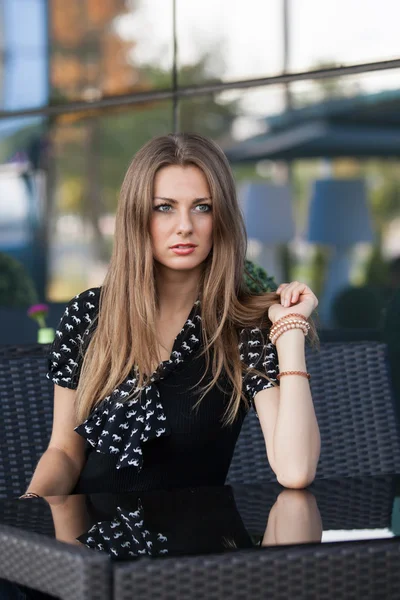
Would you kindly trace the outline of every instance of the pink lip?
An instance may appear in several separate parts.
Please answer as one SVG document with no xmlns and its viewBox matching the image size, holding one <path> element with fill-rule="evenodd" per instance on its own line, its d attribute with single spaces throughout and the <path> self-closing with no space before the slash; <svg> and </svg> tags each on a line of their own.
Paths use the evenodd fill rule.
<svg viewBox="0 0 400 600">
<path fill-rule="evenodd" d="M 190 245 L 186 245 L 185 247 L 179 248 L 175 246 L 176 247 L 171 247 L 171 249 L 175 254 L 182 255 L 186 255 L 190 254 L 195 251 L 196 246 Z"/>
</svg>

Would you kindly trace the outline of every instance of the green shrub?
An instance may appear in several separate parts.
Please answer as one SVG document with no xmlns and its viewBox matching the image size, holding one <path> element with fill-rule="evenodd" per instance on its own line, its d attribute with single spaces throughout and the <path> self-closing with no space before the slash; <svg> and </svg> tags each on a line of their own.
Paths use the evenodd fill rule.
<svg viewBox="0 0 400 600">
<path fill-rule="evenodd" d="M 276 291 L 277 286 L 273 277 L 269 276 L 263 268 L 249 260 L 245 260 L 245 280 L 246 284 L 250 291 L 256 294 L 258 293 Z"/>
<path fill-rule="evenodd" d="M 335 298 L 332 305 L 332 310 L 336 327 L 347 328 L 375 329 L 380 327 L 385 300 L 382 290 L 374 286 L 367 285 L 359 287 L 354 287 L 350 286 L 342 290 Z"/>
<path fill-rule="evenodd" d="M 33 282 L 20 262 L 5 253 L 0 252 L 0 306 L 13 308 L 20 307 L 27 307 L 37 302 L 37 296 Z"/>
</svg>

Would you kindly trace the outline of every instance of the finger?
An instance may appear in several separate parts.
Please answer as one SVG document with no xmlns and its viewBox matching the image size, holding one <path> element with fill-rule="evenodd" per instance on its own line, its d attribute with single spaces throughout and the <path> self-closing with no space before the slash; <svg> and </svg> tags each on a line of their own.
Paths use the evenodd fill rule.
<svg viewBox="0 0 400 600">
<path fill-rule="evenodd" d="M 281 304 L 286 307 L 290 306 L 291 301 L 292 297 L 292 294 L 298 284 L 298 282 L 291 282 L 291 283 L 287 285 L 281 294 Z"/>
<path fill-rule="evenodd" d="M 303 283 L 295 281 L 284 291 L 286 292 L 285 299 L 287 303 L 286 306 L 290 306 L 290 304 L 295 304 L 299 302 L 301 295 L 305 293 L 309 288 Z"/>
<path fill-rule="evenodd" d="M 287 291 L 289 287 L 290 284 L 285 284 L 283 285 L 280 291 L 280 301 L 282 306 L 285 306 L 285 304 L 287 300 Z"/>
<path fill-rule="evenodd" d="M 278 287 L 276 291 L 277 294 L 278 292 L 278 294 L 282 292 L 289 284 L 287 283 L 281 283 Z"/>
<path fill-rule="evenodd" d="M 307 287 L 305 284 L 299 283 L 298 283 L 291 292 L 291 302 L 294 303 L 298 302 L 299 299 L 301 294 L 302 294 L 306 291 Z"/>
</svg>

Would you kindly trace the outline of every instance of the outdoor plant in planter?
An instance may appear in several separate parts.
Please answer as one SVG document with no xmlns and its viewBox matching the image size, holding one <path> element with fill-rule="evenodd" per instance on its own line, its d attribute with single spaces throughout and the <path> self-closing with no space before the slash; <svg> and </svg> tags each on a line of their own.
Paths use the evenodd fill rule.
<svg viewBox="0 0 400 600">
<path fill-rule="evenodd" d="M 37 322 L 39 326 L 38 335 L 38 343 L 49 343 L 53 341 L 54 337 L 54 329 L 46 327 L 45 320 L 48 310 L 47 305 L 41 304 L 37 304 L 37 294 L 32 280 L 21 263 L 17 260 L 5 253 L 0 253 L 0 307 L 8 309 L 24 309 L 21 316 L 26 314 L 26 310 L 31 304 L 27 314 Z"/>
<path fill-rule="evenodd" d="M 45 318 L 48 313 L 48 306 L 45 304 L 35 304 L 29 308 L 27 313 L 29 317 L 30 317 L 37 322 L 39 326 L 38 335 L 38 343 L 52 343 L 54 339 L 55 333 L 53 328 L 46 327 Z"/>
</svg>

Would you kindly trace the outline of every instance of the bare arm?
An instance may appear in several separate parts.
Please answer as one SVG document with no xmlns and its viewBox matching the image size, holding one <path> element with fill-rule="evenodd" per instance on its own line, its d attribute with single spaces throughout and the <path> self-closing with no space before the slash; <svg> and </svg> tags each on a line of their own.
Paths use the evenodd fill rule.
<svg viewBox="0 0 400 600">
<path fill-rule="evenodd" d="M 271 388 L 258 392 L 255 397 L 255 402 L 266 444 L 268 458 L 278 480 L 283 486 L 291 488 L 304 488 L 314 480 L 320 453 L 320 434 L 313 403 L 308 379 L 298 375 L 283 376 L 280 382 L 280 388 Z M 281 284 L 277 291 L 281 296 L 281 304 L 273 304 L 269 310 L 269 317 L 273 323 L 291 312 L 301 313 L 307 319 L 318 304 L 316 297 L 305 284 L 294 282 L 290 284 Z M 276 345 L 280 372 L 287 371 L 306 371 L 305 348 L 305 337 L 300 329 L 291 329 L 277 338 Z"/>
<path fill-rule="evenodd" d="M 314 479 L 320 453 L 320 433 L 314 409 L 309 383 L 306 378 L 298 376 L 291 376 L 281 378 L 280 386 L 260 391 L 255 395 L 255 403 L 266 444 L 268 460 L 279 481 L 283 486 L 291 488 L 303 488 L 310 484 Z M 292 330 L 281 336 L 277 341 L 277 347 L 280 370 L 306 370 L 303 333 L 298 330 Z"/>
<path fill-rule="evenodd" d="M 74 427 L 77 425 L 75 417 L 74 407 L 76 391 L 54 385 L 54 410 L 52 435 L 47 449 L 39 461 L 27 490 L 42 496 L 50 496 L 71 493 L 78 479 L 85 461 L 84 451 L 85 447 L 85 440 L 74 431 Z"/>
</svg>

